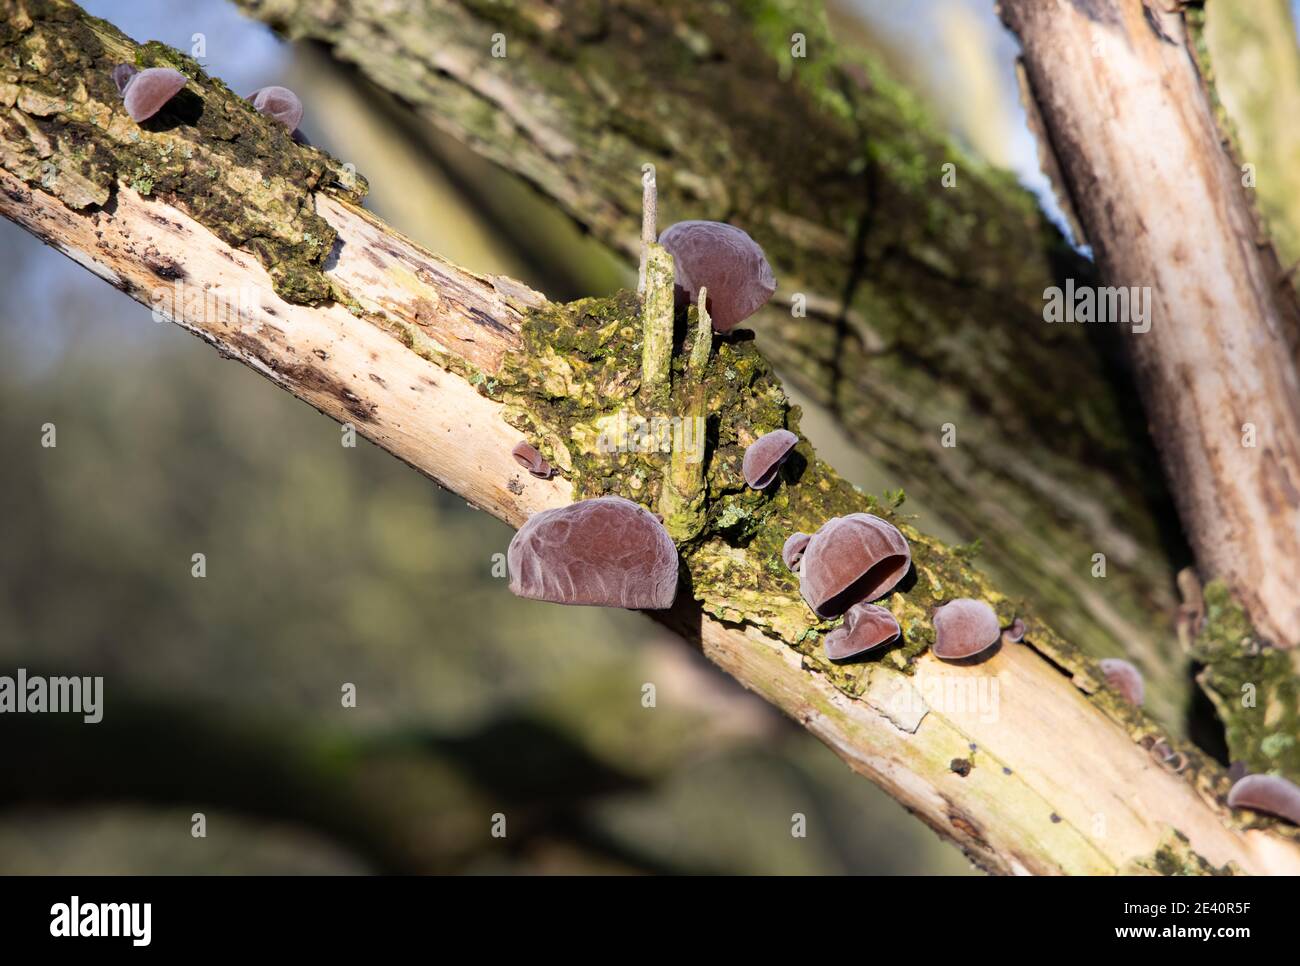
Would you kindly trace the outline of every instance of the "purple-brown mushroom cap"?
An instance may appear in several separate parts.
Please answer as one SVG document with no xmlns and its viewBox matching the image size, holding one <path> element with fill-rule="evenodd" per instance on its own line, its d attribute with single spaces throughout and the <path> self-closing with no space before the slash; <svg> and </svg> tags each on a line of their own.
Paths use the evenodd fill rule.
<svg viewBox="0 0 1300 966">
<path fill-rule="evenodd" d="M 1260 774 L 1243 776 L 1231 788 L 1228 797 L 1228 805 L 1233 808 L 1247 808 L 1284 818 L 1300 826 L 1300 787 L 1280 776 Z"/>
<path fill-rule="evenodd" d="M 649 511 L 622 497 L 604 496 L 542 511 L 531 516 L 514 536 L 507 551 L 510 590 L 517 596 L 563 604 L 619 607 L 633 609 L 665 609 L 672 605 L 677 592 L 678 554 L 663 524 Z"/>
<path fill-rule="evenodd" d="M 787 567 L 793 570 L 798 569 L 811 535 L 801 532 L 792 533 L 786 540 L 782 550 L 782 558 Z"/>
<path fill-rule="evenodd" d="M 1131 662 L 1118 658 L 1105 658 L 1098 663 L 1108 685 L 1120 693 L 1130 704 L 1139 707 L 1143 704 L 1145 691 L 1143 678 L 1140 672 Z"/>
<path fill-rule="evenodd" d="M 936 657 L 946 660 L 960 660 L 974 656 L 986 650 L 997 642 L 1001 635 L 1000 623 L 993 609 L 986 602 L 965 598 L 960 598 L 951 601 L 938 608 L 933 615 L 932 622 L 935 629 L 935 643 L 932 649 Z"/>
<path fill-rule="evenodd" d="M 187 84 L 187 77 L 173 68 L 149 68 L 131 75 L 125 80 L 123 90 L 124 105 L 128 113 L 138 124 L 153 116 Z"/>
<path fill-rule="evenodd" d="M 533 446 L 526 441 L 520 441 L 512 451 L 512 455 L 516 461 L 535 477 L 542 479 L 549 479 L 554 471 L 550 465 Z"/>
<path fill-rule="evenodd" d="M 805 600 L 820 617 L 833 617 L 841 615 L 853 604 L 877 599 L 890 591 L 907 573 L 911 564 L 910 547 L 899 530 L 881 518 L 865 513 L 854 513 L 827 521 L 808 541 L 800 566 L 800 589 Z"/>
<path fill-rule="evenodd" d="M 784 429 L 777 429 L 762 436 L 746 449 L 742 463 L 742 471 L 747 484 L 754 489 L 764 489 L 774 480 L 780 468 L 798 442 L 798 437 L 793 433 Z"/>
<path fill-rule="evenodd" d="M 1024 638 L 1026 628 L 1023 620 L 1019 618 L 1015 618 L 1011 624 L 1002 630 L 1002 638 L 1005 643 L 1020 643 Z"/>
<path fill-rule="evenodd" d="M 844 623 L 826 636 L 824 643 L 826 654 L 831 660 L 840 660 L 851 657 L 887 643 L 897 638 L 901 632 L 900 626 L 890 611 L 883 607 L 867 603 L 858 603 L 848 609 L 844 617 Z"/>
<path fill-rule="evenodd" d="M 295 93 L 288 88 L 273 85 L 256 90 L 247 97 L 257 111 L 280 122 L 291 132 L 297 129 L 301 122 L 304 111 L 301 101 Z"/>
<path fill-rule="evenodd" d="M 664 230 L 658 242 L 674 257 L 675 285 L 691 303 L 695 303 L 700 287 L 707 287 L 707 305 L 714 330 L 721 333 L 728 332 L 763 306 L 776 291 L 776 281 L 762 248 L 745 232 L 737 227 L 718 222 L 694 220 L 679 222 Z"/>
<path fill-rule="evenodd" d="M 120 95 L 124 95 L 127 86 L 129 82 L 139 71 L 133 65 L 122 63 L 114 66 L 111 76 Z"/>
</svg>

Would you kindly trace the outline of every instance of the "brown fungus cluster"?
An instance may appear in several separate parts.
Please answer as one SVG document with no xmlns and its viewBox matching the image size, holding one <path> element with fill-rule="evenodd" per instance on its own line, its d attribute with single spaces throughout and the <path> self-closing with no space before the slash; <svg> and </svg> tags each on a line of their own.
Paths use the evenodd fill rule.
<svg viewBox="0 0 1300 966">
<path fill-rule="evenodd" d="M 659 519 L 637 504 L 618 496 L 603 496 L 536 513 L 526 521 L 513 538 L 508 549 L 509 589 L 517 596 L 563 604 L 617 607 L 632 609 L 665 609 L 671 606 L 677 593 L 678 563 L 676 547 Z"/>
<path fill-rule="evenodd" d="M 825 619 L 839 616 L 855 603 L 876 600 L 890 591 L 907 573 L 911 565 L 910 547 L 900 531 L 883 519 L 867 513 L 854 513 L 828 520 L 808 541 L 799 566 L 801 594 L 814 612 Z"/>
<path fill-rule="evenodd" d="M 774 481 L 780 469 L 798 442 L 798 437 L 793 433 L 784 429 L 778 429 L 765 434 L 747 448 L 744 454 L 742 464 L 742 472 L 748 486 L 757 490 L 764 489 Z"/>
<path fill-rule="evenodd" d="M 764 305 L 775 293 L 776 281 L 762 248 L 742 229 L 720 222 L 693 220 L 676 223 L 663 231 L 658 241 L 674 258 L 675 289 L 681 300 L 695 305 L 700 288 L 707 288 L 706 309 L 712 320 L 713 329 L 721 334 L 729 332 Z"/>
<path fill-rule="evenodd" d="M 128 64 L 119 64 L 112 70 L 112 78 L 123 99 L 125 108 L 130 117 L 138 123 L 142 122 L 152 117 L 187 84 L 187 77 L 176 69 L 159 67 L 139 70 Z"/>
<path fill-rule="evenodd" d="M 981 654 L 1000 640 L 1002 632 L 996 613 L 987 603 L 969 598 L 959 598 L 948 602 L 937 609 L 932 618 L 935 634 L 935 642 L 932 650 L 936 657 L 945 660 L 962 660 Z"/>
<path fill-rule="evenodd" d="M 782 549 L 782 560 L 799 575 L 801 593 L 810 608 L 822 618 L 844 617 L 842 624 L 827 635 L 824 642 L 826 655 L 834 661 L 856 656 L 897 639 L 902 632 L 895 618 L 886 608 L 869 603 L 891 591 L 911 567 L 910 547 L 899 530 L 879 517 L 861 512 L 828 520 L 813 536 L 798 531 L 788 537 Z"/>
</svg>

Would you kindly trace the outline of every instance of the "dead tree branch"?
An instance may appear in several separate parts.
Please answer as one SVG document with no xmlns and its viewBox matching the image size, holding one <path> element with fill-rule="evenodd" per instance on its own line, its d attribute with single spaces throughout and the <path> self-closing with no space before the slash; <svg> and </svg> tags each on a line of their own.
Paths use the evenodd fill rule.
<svg viewBox="0 0 1300 966">
<path fill-rule="evenodd" d="M 887 479 L 958 542 L 980 542 L 979 566 L 1009 593 L 1028 597 L 1054 625 L 1095 656 L 1125 653 L 1147 674 L 1151 706 L 1169 727 L 1179 728 L 1187 697 L 1185 662 L 1173 635 L 1173 512 L 1142 425 L 1130 419 L 1139 406 L 1127 374 L 1119 370 L 1116 334 L 1097 327 L 1047 326 L 1042 317 L 1044 288 L 1092 277 L 1089 265 L 1070 250 L 1027 192 L 948 141 L 910 95 L 873 62 L 844 51 L 832 40 L 820 3 L 718 4 L 697 0 L 492 5 L 451 0 L 412 4 L 398 23 L 385 4 L 368 0 L 239 0 L 240 6 L 292 37 L 319 41 L 433 126 L 531 184 L 603 242 L 630 258 L 638 253 L 641 164 L 657 165 L 662 227 L 683 218 L 713 218 L 741 225 L 765 247 L 780 282 L 777 302 L 753 320 L 761 345 L 793 385 L 827 408 Z M 1108 579 L 1096 579 L 1090 563 L 1097 552 L 1107 556 Z M 956 428 L 956 447 L 940 445 L 944 425 Z M 504 37 L 505 57 L 494 56 L 490 37 Z"/>
<path fill-rule="evenodd" d="M 530 378 L 569 403 L 576 432 L 591 430 L 587 414 L 636 390 L 639 355 L 619 333 L 634 329 L 639 306 L 632 294 L 559 306 L 507 279 L 479 277 L 447 264 L 361 210 L 354 193 L 320 176 L 338 162 L 285 140 L 275 158 L 241 156 L 209 126 L 233 117 L 246 143 L 277 136 L 274 127 L 184 56 L 160 47 L 141 48 L 68 2 L 46 3 L 36 13 L 14 0 L 2 0 L 6 26 L 0 45 L 12 99 L 0 140 L 0 212 L 132 297 L 170 316 L 187 329 L 499 518 L 517 526 L 528 514 L 610 486 L 633 498 L 661 484 L 654 474 L 634 483 L 610 460 L 593 464 L 574 439 L 567 477 L 542 482 L 520 474 L 510 455 L 522 424 L 554 433 L 544 395 L 529 395 Z M 665 622 L 696 643 L 714 663 L 782 710 L 988 870 L 1007 873 L 1107 873 L 1140 869 L 1202 871 L 1227 865 L 1245 872 L 1300 872 L 1300 831 L 1224 807 L 1228 778 L 1213 761 L 1175 739 L 1179 768 L 1155 761 L 1148 749 L 1163 738 L 1162 729 L 1106 688 L 1093 662 L 1030 612 L 1022 611 L 947 547 L 847 485 L 802 442 L 805 467 L 772 497 L 733 484 L 742 448 L 732 440 L 709 454 L 709 527 L 696 539 L 679 545 L 690 578 Z M 904 629 L 904 643 L 876 661 L 838 666 L 824 659 L 818 637 L 827 627 L 808 611 L 774 549 L 791 523 L 807 527 L 833 514 L 869 509 L 895 519 L 912 543 L 915 578 L 887 601 Z M 978 666 L 946 665 L 931 656 L 930 608 L 954 596 L 980 597 L 1027 624 L 1026 645 L 1007 646 Z M 744 338 L 715 342 L 710 379 L 730 417 L 727 434 L 775 417 L 799 427 L 765 361 Z M 115 61 L 168 62 L 187 74 L 201 112 L 141 127 L 133 141 L 107 76 Z M 313 242 L 268 250 L 237 230 L 246 216 L 208 203 L 278 179 L 283 192 L 308 199 L 284 237 L 305 231 Z M 121 163 L 162 171 L 149 197 L 124 182 Z M 111 197 L 102 203 L 60 189 L 105 184 Z M 752 527 L 745 542 L 727 537 L 737 519 Z M 53 164 L 53 177 L 28 164 L 34 155 Z M 601 349 L 600 367 L 581 351 L 581 344 Z M 310 305 L 323 283 L 334 299 Z M 193 177 L 211 182 L 196 196 Z M 312 261 L 322 243 L 330 256 Z"/>
</svg>

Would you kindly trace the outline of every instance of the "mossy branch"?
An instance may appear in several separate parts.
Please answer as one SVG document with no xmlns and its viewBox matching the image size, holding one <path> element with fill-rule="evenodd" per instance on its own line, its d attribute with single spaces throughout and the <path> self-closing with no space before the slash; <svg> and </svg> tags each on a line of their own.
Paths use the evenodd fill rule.
<svg viewBox="0 0 1300 966">
<path fill-rule="evenodd" d="M 917 529 L 897 507 L 855 490 L 801 440 L 779 483 L 760 493 L 744 486 L 739 467 L 748 442 L 781 425 L 798 432 L 799 416 L 757 345 L 742 332 L 718 340 L 702 374 L 675 353 L 664 395 L 650 399 L 640 392 L 640 299 L 632 292 L 560 306 L 510 279 L 476 277 L 428 253 L 336 193 L 295 183 L 343 244 L 322 272 L 336 300 L 314 307 L 277 298 L 267 269 L 178 206 L 117 183 L 112 209 L 72 205 L 30 181 L 11 149 L 31 143 L 21 126 L 0 131 L 0 212 L 144 303 L 154 306 L 217 347 L 505 521 L 517 525 L 532 512 L 590 495 L 616 492 L 653 508 L 673 470 L 667 454 L 644 447 L 601 448 L 613 420 L 673 415 L 698 404 L 716 418 L 703 464 L 702 527 L 677 543 L 688 575 L 673 610 L 657 617 L 699 646 L 712 661 L 785 712 L 987 869 L 1000 872 L 1112 872 L 1167 855 L 1171 833 L 1183 837 L 1187 870 L 1230 867 L 1249 872 L 1300 871 L 1300 832 L 1232 813 L 1222 804 L 1229 782 L 1220 767 L 1108 691 L 1094 663 L 1033 613 L 969 567 L 964 555 Z M 779 555 L 784 534 L 859 509 L 894 520 L 912 542 L 915 575 L 886 601 L 904 630 L 903 643 L 872 660 L 841 665 L 826 660 L 818 642 L 829 626 L 808 611 Z M 1007 646 L 979 666 L 944 666 L 929 653 L 931 608 L 956 595 L 978 597 L 1027 626 L 1026 645 Z M 205 301 L 159 298 L 161 263 L 168 266 L 166 286 L 179 280 L 202 291 L 255 293 L 239 312 L 212 312 Z M 519 481 L 511 452 L 520 432 L 524 426 L 562 473 L 557 479 Z M 5 42 L 27 43 L 47 28 L 85 18 L 70 4 L 51 4 Z M 1179 773 L 1153 766 L 1146 747 L 1159 738 L 1183 752 L 1186 767 Z M 81 55 L 65 44 L 44 76 L 70 77 L 65 66 Z M 952 688 L 997 695 L 996 701 L 951 702 Z M 239 173 L 219 167 L 217 191 L 233 191 Z M 51 151 L 71 152 L 75 145 L 54 138 Z"/>
<path fill-rule="evenodd" d="M 1087 651 L 1100 657 L 1126 653 L 1147 674 L 1149 702 L 1169 728 L 1180 729 L 1189 692 L 1184 658 L 1173 638 L 1172 552 L 1167 549 L 1173 513 L 1148 442 L 1130 417 L 1141 406 L 1118 357 L 1116 335 L 1098 326 L 1047 326 L 1042 319 L 1043 291 L 1071 276 L 1084 285 L 1092 276 L 1010 174 L 994 171 L 950 142 L 917 101 L 874 60 L 836 44 L 819 0 L 759 0 L 743 3 L 556 0 L 538 18 L 528 5 L 451 2 L 408 9 L 399 21 L 374 0 L 347 0 L 324 7 L 308 0 L 236 0 L 241 7 L 291 37 L 317 40 L 445 133 L 527 181 L 613 249 L 635 258 L 640 247 L 640 193 L 631 174 L 653 159 L 662 221 L 705 217 L 738 224 L 764 246 L 780 283 L 776 301 L 752 323 L 766 351 L 793 386 L 828 408 L 871 462 L 872 473 L 907 491 L 912 508 L 957 541 L 982 547 L 979 566 L 1010 591 L 1028 597 Z M 492 58 L 483 39 L 499 31 L 509 38 L 509 57 Z M 947 422 L 960 425 L 958 447 L 935 445 Z M 1094 578 L 1089 561 L 1105 553 L 1109 576 Z M 959 172 L 956 188 L 941 185 L 948 162 Z M 799 57 L 790 46 L 796 32 L 807 39 Z"/>
</svg>

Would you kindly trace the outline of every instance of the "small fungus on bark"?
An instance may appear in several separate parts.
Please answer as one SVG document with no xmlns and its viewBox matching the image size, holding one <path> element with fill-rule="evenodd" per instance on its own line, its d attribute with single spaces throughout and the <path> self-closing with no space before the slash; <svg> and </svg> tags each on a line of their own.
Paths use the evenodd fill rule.
<svg viewBox="0 0 1300 966">
<path fill-rule="evenodd" d="M 520 441 L 512 451 L 512 457 L 532 475 L 540 479 L 549 479 L 553 473 L 552 467 L 531 444 L 526 441 Z"/>
<path fill-rule="evenodd" d="M 960 660 L 977 655 L 991 647 L 1001 638 L 1001 628 L 995 612 L 986 602 L 965 598 L 959 598 L 944 604 L 935 611 L 932 620 L 936 635 L 933 650 L 935 656 L 945 660 Z"/>
<path fill-rule="evenodd" d="M 844 623 L 826 636 L 824 643 L 826 654 L 832 661 L 852 657 L 897 639 L 901 632 L 900 626 L 890 611 L 883 607 L 867 603 L 859 603 L 849 608 L 844 617 Z"/>
<path fill-rule="evenodd" d="M 1244 776 L 1231 787 L 1228 797 L 1228 805 L 1233 808 L 1247 808 L 1283 818 L 1300 826 L 1300 787 L 1280 776 L 1264 774 Z"/>
<path fill-rule="evenodd" d="M 792 570 L 797 570 L 811 536 L 802 532 L 797 532 L 787 537 L 782 550 L 782 558 L 787 567 Z"/>
<path fill-rule="evenodd" d="M 701 287 L 708 288 L 707 307 L 715 332 L 728 333 L 765 304 L 776 291 L 776 281 L 762 248 L 742 229 L 719 222 L 693 220 L 679 222 L 664 230 L 658 241 L 674 257 L 675 287 L 683 301 L 694 304 Z"/>
<path fill-rule="evenodd" d="M 1140 672 L 1131 662 L 1118 658 L 1108 658 L 1100 660 L 1099 664 L 1107 684 L 1121 694 L 1124 699 L 1134 706 L 1140 707 L 1144 700 L 1144 681 Z"/>
<path fill-rule="evenodd" d="M 746 449 L 742 463 L 742 470 L 746 482 L 751 488 L 761 490 L 770 485 L 798 441 L 798 437 L 793 433 L 784 429 L 777 429 L 762 436 Z"/>
<path fill-rule="evenodd" d="M 125 110 L 138 124 L 153 116 L 187 84 L 187 77 L 173 68 L 151 68 L 139 71 L 127 64 L 119 64 L 112 72 L 113 79 L 123 97 Z"/>
<path fill-rule="evenodd" d="M 257 111 L 280 122 L 292 133 L 300 126 L 304 111 L 301 101 L 295 93 L 288 88 L 273 85 L 256 90 L 247 97 Z"/>
</svg>

